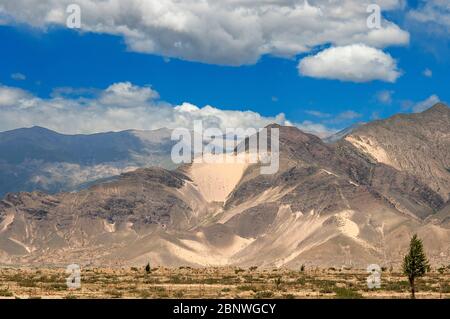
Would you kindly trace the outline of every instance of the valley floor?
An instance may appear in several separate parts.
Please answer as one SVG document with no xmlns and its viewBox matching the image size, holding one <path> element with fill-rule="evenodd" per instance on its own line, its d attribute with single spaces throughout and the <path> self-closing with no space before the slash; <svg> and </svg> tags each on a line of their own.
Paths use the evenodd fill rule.
<svg viewBox="0 0 450 319">
<path fill-rule="evenodd" d="M 139 268 L 87 268 L 81 270 L 81 289 L 67 289 L 66 280 L 67 275 L 64 268 L 56 269 L 0 268 L 0 298 L 198 298 L 409 298 L 409 287 L 406 278 L 398 272 L 386 270 L 381 274 L 381 289 L 368 289 L 366 281 L 368 274 L 362 270 L 308 269 L 297 271 L 285 269 L 245 269 L 228 267 L 224 268 L 191 268 L 187 267 L 173 268 L 154 268 L 148 274 L 143 267 Z M 448 267 L 444 273 L 434 271 L 419 279 L 417 298 L 450 298 L 450 271 Z"/>
</svg>

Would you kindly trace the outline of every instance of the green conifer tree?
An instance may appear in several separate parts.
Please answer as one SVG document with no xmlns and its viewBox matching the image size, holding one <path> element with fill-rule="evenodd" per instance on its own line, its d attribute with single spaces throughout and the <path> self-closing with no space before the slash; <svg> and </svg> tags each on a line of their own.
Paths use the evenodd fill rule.
<svg viewBox="0 0 450 319">
<path fill-rule="evenodd" d="M 414 299 L 416 290 L 415 282 L 416 278 L 422 277 L 426 272 L 430 271 L 430 265 L 423 248 L 423 244 L 421 238 L 420 240 L 416 234 L 411 238 L 408 254 L 404 257 L 403 266 L 403 272 L 408 278 L 410 284 L 411 290 L 411 298 Z"/>
</svg>

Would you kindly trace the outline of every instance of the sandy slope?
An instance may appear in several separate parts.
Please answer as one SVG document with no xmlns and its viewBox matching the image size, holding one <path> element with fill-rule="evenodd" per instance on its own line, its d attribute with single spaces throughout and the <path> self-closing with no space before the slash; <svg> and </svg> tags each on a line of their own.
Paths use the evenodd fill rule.
<svg viewBox="0 0 450 319">
<path fill-rule="evenodd" d="M 188 170 L 188 174 L 197 186 L 199 191 L 208 202 L 224 202 L 227 197 L 236 186 L 242 177 L 245 170 L 248 166 L 247 161 L 238 161 L 235 156 L 230 155 L 228 159 L 224 161 L 224 155 L 210 155 L 203 159 L 197 158 Z"/>
</svg>

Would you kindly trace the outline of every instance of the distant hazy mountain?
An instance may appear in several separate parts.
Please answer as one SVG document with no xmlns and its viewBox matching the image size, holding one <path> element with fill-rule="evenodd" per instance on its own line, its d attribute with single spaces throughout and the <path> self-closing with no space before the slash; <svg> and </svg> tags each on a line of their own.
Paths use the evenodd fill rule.
<svg viewBox="0 0 450 319">
<path fill-rule="evenodd" d="M 338 132 L 327 137 L 322 140 L 327 143 L 334 143 L 342 139 L 351 133 L 359 127 L 365 124 L 364 122 L 358 122 L 342 130 L 338 131 Z"/>
<path fill-rule="evenodd" d="M 293 127 L 280 127 L 280 169 L 275 175 L 260 175 L 260 164 L 230 163 L 193 163 L 171 171 L 160 168 L 140 169 L 77 192 L 48 195 L 41 192 L 10 194 L 0 201 L 0 262 L 8 264 L 66 264 L 74 262 L 81 264 L 143 264 L 149 261 L 156 265 L 185 265 L 200 266 L 223 265 L 299 267 L 303 265 L 365 267 L 373 262 L 382 266 L 400 265 L 412 234 L 417 233 L 424 241 L 425 249 L 433 265 L 449 264 L 450 260 L 450 204 L 448 200 L 450 123 L 449 108 L 443 105 L 438 105 L 420 114 L 402 115 L 363 125 L 334 144 L 326 144 L 319 138 Z"/>
<path fill-rule="evenodd" d="M 170 140 L 171 130 L 163 129 L 152 131 L 138 131 L 134 130 L 86 135 L 65 135 L 40 127 L 32 127 L 0 132 L 0 197 L 10 192 L 41 190 L 51 193 L 74 190 L 87 183 L 112 176 L 141 167 L 154 166 L 159 166 L 170 169 L 175 167 L 170 160 L 170 153 L 174 142 Z"/>
</svg>

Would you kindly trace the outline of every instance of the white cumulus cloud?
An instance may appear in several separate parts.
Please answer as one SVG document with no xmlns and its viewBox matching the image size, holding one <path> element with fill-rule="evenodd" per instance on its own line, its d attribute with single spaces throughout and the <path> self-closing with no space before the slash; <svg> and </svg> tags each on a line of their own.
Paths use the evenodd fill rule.
<svg viewBox="0 0 450 319">
<path fill-rule="evenodd" d="M 422 1 L 417 9 L 412 10 L 408 13 L 408 17 L 411 21 L 415 22 L 421 26 L 421 28 L 426 28 L 436 33 L 439 33 L 443 35 L 450 36 L 450 1 L 446 0 L 428 0 L 426 1 Z"/>
<path fill-rule="evenodd" d="M 436 95 L 434 94 L 422 101 L 415 103 L 412 107 L 413 112 L 418 113 L 426 110 L 431 107 L 440 102 L 440 98 Z"/>
<path fill-rule="evenodd" d="M 67 88 L 56 90 L 57 94 L 45 99 L 37 97 L 28 92 L 17 88 L 0 85 L 0 131 L 8 130 L 22 127 L 41 126 L 63 133 L 72 134 L 82 133 L 86 134 L 109 131 L 118 131 L 131 129 L 148 130 L 163 128 L 176 128 L 180 127 L 192 129 L 194 121 L 199 120 L 203 121 L 204 127 L 217 127 L 223 130 L 227 128 L 260 128 L 272 123 L 277 123 L 281 125 L 295 125 L 305 131 L 324 137 L 334 132 L 323 125 L 307 121 L 300 123 L 293 123 L 286 119 L 283 113 L 271 117 L 263 116 L 256 112 L 250 111 L 226 110 L 208 105 L 201 107 L 186 102 L 179 105 L 172 105 L 159 99 L 159 94 L 149 86 L 138 86 L 128 82 L 113 83 L 108 88 L 99 91 Z M 92 96 L 82 96 L 82 92 Z"/>
<path fill-rule="evenodd" d="M 299 63 L 298 68 L 301 75 L 310 77 L 328 79 L 335 79 L 343 81 L 362 82 L 367 82 L 375 80 L 390 82 L 395 82 L 401 73 L 398 69 L 396 61 L 389 55 L 380 50 L 361 44 L 355 44 L 341 47 L 332 47 L 324 50 L 314 55 L 303 58 Z"/>
<path fill-rule="evenodd" d="M 121 82 L 110 85 L 105 91 L 104 90 L 101 94 L 99 102 L 104 105 L 124 106 L 128 106 L 132 107 L 144 103 L 149 100 L 159 98 L 159 94 L 150 87 L 142 87 L 136 86 L 129 82 Z"/>
<path fill-rule="evenodd" d="M 283 57 L 292 57 L 326 44 L 341 46 L 359 43 L 380 49 L 391 45 L 405 45 L 409 43 L 409 34 L 392 22 L 383 17 L 380 30 L 367 28 L 367 8 L 369 4 L 379 4 L 383 12 L 402 8 L 404 0 L 349 0 L 341 1 L 319 0 L 246 0 L 182 0 L 78 0 L 81 10 L 81 29 L 84 31 L 122 36 L 131 51 L 156 54 L 163 56 L 223 65 L 233 65 L 252 64 L 258 61 L 261 56 L 266 54 Z M 74 0 L 16 0 L 0 2 L 0 16 L 9 17 L 3 21 L 24 23 L 44 29 L 53 24 L 65 26 L 67 18 L 66 8 Z"/>
<path fill-rule="evenodd" d="M 21 89 L 17 88 L 4 86 L 0 85 L 0 107 L 13 106 L 19 107 L 21 105 L 26 105 L 32 98 L 27 92 Z M 2 110 L 1 108 L 0 111 Z"/>
</svg>

